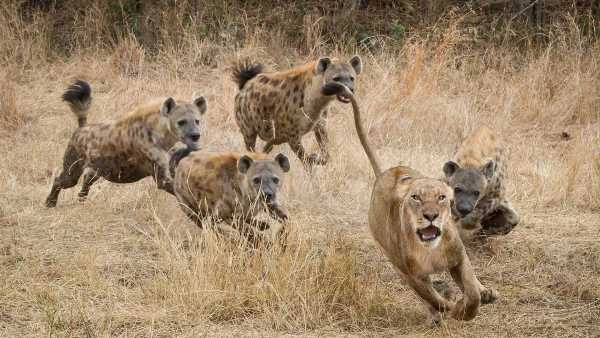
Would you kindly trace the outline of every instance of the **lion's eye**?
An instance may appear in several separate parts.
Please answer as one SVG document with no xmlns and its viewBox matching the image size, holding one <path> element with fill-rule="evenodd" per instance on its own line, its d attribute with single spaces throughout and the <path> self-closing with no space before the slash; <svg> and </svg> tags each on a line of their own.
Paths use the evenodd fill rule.
<svg viewBox="0 0 600 338">
<path fill-rule="evenodd" d="M 258 177 L 257 177 L 253 179 L 253 183 L 256 185 L 259 185 L 261 183 L 261 179 Z"/>
<path fill-rule="evenodd" d="M 187 123 L 186 122 L 185 120 L 181 120 L 177 122 L 177 125 L 179 126 L 183 126 Z"/>
<path fill-rule="evenodd" d="M 441 201 L 445 201 L 446 199 L 446 195 L 440 195 L 439 197 L 438 195 L 438 200 Z"/>
<path fill-rule="evenodd" d="M 412 194 L 414 195 L 411 195 L 411 198 L 416 201 L 420 201 L 420 197 L 416 194 Z"/>
</svg>

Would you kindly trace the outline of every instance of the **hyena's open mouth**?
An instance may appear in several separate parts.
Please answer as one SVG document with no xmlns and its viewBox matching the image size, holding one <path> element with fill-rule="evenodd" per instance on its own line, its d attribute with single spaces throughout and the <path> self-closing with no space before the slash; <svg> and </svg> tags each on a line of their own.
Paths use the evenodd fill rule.
<svg viewBox="0 0 600 338">
<path fill-rule="evenodd" d="M 351 99 L 346 96 L 342 94 L 339 94 L 337 95 L 336 96 L 338 100 L 339 101 L 343 103 L 349 103 Z"/>
</svg>

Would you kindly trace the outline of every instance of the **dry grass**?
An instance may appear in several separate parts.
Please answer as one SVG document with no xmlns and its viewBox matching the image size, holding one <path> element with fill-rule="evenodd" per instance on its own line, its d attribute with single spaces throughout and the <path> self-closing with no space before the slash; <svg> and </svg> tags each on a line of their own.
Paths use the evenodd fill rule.
<svg viewBox="0 0 600 338">
<path fill-rule="evenodd" d="M 15 90 L 14 84 L 7 75 L 0 81 L 0 130 L 4 133 L 13 131 L 23 126 L 26 121 L 24 114 L 20 113 L 17 106 L 17 96 Z"/>
<path fill-rule="evenodd" d="M 6 50 L 0 74 L 19 74 L 19 81 L 4 81 L 0 90 L 2 113 L 26 112 L 32 121 L 11 130 L 10 137 L 1 138 L 0 190 L 0 336 L 116 336 L 281 335 L 285 334 L 379 336 L 413 335 L 442 336 L 599 336 L 600 308 L 600 111 L 597 107 L 600 84 L 599 46 L 574 43 L 575 39 L 563 36 L 537 55 L 518 55 L 504 49 L 489 48 L 475 52 L 456 48 L 459 32 L 448 29 L 434 46 L 417 38 L 409 40 L 400 52 L 363 53 L 365 65 L 358 93 L 369 135 L 386 167 L 402 162 L 433 176 L 440 176 L 442 164 L 450 157 L 457 142 L 479 124 L 491 125 L 505 138 L 510 155 L 510 194 L 524 221 L 509 235 L 470 248 L 469 252 L 482 283 L 497 288 L 503 297 L 495 304 L 481 308 L 480 315 L 470 322 L 447 321 L 439 328 L 427 328 L 424 308 L 383 257 L 368 233 L 366 215 L 373 179 L 369 164 L 355 136 L 349 108 L 334 103 L 330 116 L 332 161 L 308 176 L 286 145 L 275 149 L 291 155 L 293 168 L 285 184 L 285 200 L 292 218 L 288 250 L 281 252 L 276 248 L 252 251 L 234 239 L 219 241 L 211 230 L 201 231 L 183 216 L 172 197 L 156 189 L 150 179 L 131 185 L 96 183 L 85 206 L 76 202 L 76 188 L 62 193 L 57 209 L 44 209 L 43 202 L 76 122 L 59 98 L 66 83 L 77 76 L 91 81 L 95 104 L 89 120 L 111 120 L 149 98 L 167 95 L 189 97 L 195 90 L 208 98 L 207 128 L 203 143 L 211 150 L 240 150 L 244 147 L 232 117 L 235 88 L 225 67 L 234 55 L 249 55 L 281 68 L 304 60 L 280 45 L 266 45 L 256 38 L 231 51 L 217 49 L 203 50 L 209 43 L 187 34 L 184 45 L 164 47 L 152 58 L 134 38 L 120 39 L 104 53 L 81 52 L 70 58 L 49 59 L 43 51 L 19 61 Z M 305 44 L 315 55 L 329 50 L 322 40 L 318 19 L 305 19 Z M 44 46 L 42 39 L 22 37 L 33 46 Z M 317 149 L 311 136 L 304 138 L 308 148 Z M 206 59 L 213 59 L 212 68 L 199 66 Z"/>
</svg>

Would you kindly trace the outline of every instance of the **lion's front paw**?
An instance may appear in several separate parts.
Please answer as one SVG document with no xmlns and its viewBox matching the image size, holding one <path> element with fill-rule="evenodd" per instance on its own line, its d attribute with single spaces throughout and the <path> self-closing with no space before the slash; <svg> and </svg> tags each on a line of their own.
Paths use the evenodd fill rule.
<svg viewBox="0 0 600 338">
<path fill-rule="evenodd" d="M 435 290 L 444 298 L 451 301 L 455 299 L 457 295 L 456 292 L 446 281 L 442 280 L 436 280 L 431 282 Z"/>
<path fill-rule="evenodd" d="M 499 296 L 498 292 L 493 289 L 489 288 L 487 289 L 481 290 L 480 294 L 481 296 L 481 304 L 490 304 L 495 302 Z"/>
<path fill-rule="evenodd" d="M 432 327 L 433 328 L 438 327 L 441 325 L 442 321 L 442 317 L 440 312 L 435 312 L 437 313 L 431 313 L 428 319 L 428 326 Z"/>
<path fill-rule="evenodd" d="M 476 316 L 479 305 L 479 302 L 469 302 L 465 298 L 461 299 L 451 311 L 450 314 L 452 318 L 459 320 L 471 320 Z"/>
</svg>

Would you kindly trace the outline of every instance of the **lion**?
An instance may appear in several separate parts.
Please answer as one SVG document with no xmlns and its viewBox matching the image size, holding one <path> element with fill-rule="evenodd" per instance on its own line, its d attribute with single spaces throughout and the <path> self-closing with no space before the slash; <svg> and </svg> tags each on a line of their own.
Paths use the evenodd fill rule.
<svg viewBox="0 0 600 338">
<path fill-rule="evenodd" d="M 352 92 L 342 84 L 328 84 L 323 89 L 326 95 L 337 94 L 347 98 L 351 101 L 357 133 L 376 176 L 376 180 L 372 193 L 368 217 L 370 230 L 374 238 L 401 276 L 419 296 L 429 311 L 431 323 L 435 325 L 441 323 L 441 312 L 449 312 L 452 317 L 459 320 L 470 320 L 477 316 L 479 305 L 494 302 L 497 297 L 497 292 L 482 285 L 476 277 L 452 216 L 451 207 L 454 197 L 452 189 L 441 180 L 427 177 L 407 166 L 397 166 L 381 172 L 380 162 L 371 147 L 362 126 L 359 107 Z M 441 296 L 434 288 L 429 275 L 449 271 L 453 279 L 463 292 L 462 299 L 454 303 Z"/>
</svg>

